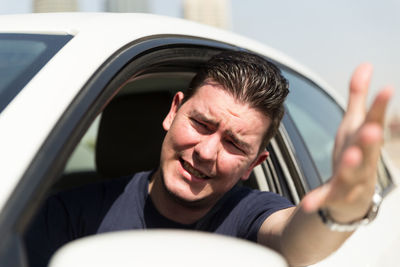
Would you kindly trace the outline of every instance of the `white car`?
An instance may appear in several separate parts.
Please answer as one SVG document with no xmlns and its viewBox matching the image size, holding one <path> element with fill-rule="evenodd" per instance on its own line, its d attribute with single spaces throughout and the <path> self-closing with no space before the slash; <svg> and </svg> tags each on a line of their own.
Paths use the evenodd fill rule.
<svg viewBox="0 0 400 267">
<path fill-rule="evenodd" d="M 254 41 L 225 31 L 183 20 L 143 14 L 100 14 L 67 13 L 55 14 L 0 15 L 0 237 L 0 266 L 30 266 L 24 247 L 24 233 L 40 205 L 49 194 L 103 179 L 108 179 L 156 167 L 163 133 L 160 122 L 168 109 L 171 95 L 178 90 L 184 90 L 200 65 L 213 55 L 224 50 L 244 50 L 259 54 L 277 64 L 289 81 L 291 92 L 286 103 L 286 113 L 277 136 L 272 140 L 268 148 L 271 156 L 253 172 L 252 177 L 245 186 L 277 192 L 297 204 L 308 191 L 326 182 L 331 172 L 331 154 L 336 130 L 343 114 L 343 102 L 329 86 L 311 72 L 279 52 Z M 110 258 L 118 257 L 122 262 L 113 265 L 125 265 L 122 260 L 131 260 L 131 251 L 121 251 L 122 246 L 135 246 L 142 258 L 136 262 L 147 265 L 173 265 L 166 258 L 148 260 L 153 256 L 146 254 L 146 242 L 168 245 L 167 251 L 171 253 L 185 242 L 214 251 L 207 264 L 218 265 L 230 259 L 229 265 L 237 266 L 245 264 L 258 265 L 269 263 L 275 266 L 286 264 L 279 255 L 252 243 L 198 233 L 166 231 L 132 232 L 88 237 L 69 243 L 55 254 L 50 266 L 108 266 Z M 400 246 L 400 193 L 394 168 L 383 153 L 379 171 L 379 188 L 384 198 L 377 220 L 360 229 L 335 253 L 315 266 L 399 266 L 400 260 L 397 251 Z M 143 152 L 138 156 L 132 156 L 132 149 Z M 168 240 L 179 240 L 178 244 L 168 243 Z"/>
</svg>

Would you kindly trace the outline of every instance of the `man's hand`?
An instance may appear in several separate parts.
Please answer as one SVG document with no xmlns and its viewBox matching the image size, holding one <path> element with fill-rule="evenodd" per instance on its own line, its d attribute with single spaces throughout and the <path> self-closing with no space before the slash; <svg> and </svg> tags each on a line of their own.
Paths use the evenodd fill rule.
<svg viewBox="0 0 400 267">
<path fill-rule="evenodd" d="M 366 215 L 371 204 L 371 200 L 375 189 L 377 168 L 383 137 L 384 116 L 390 98 L 393 92 L 393 87 L 387 86 L 382 89 L 376 97 L 371 107 L 367 113 L 366 106 L 366 100 L 370 81 L 372 74 L 372 65 L 366 63 L 360 65 L 355 71 L 351 79 L 348 106 L 342 122 L 337 133 L 333 155 L 333 175 L 329 182 L 306 195 L 302 202 L 302 206 L 305 212 L 313 212 L 321 208 L 328 209 L 331 217 L 339 222 L 346 223 L 360 219 Z"/>
<path fill-rule="evenodd" d="M 394 90 L 390 87 L 386 87 L 379 92 L 368 112 L 366 110 L 366 100 L 373 67 L 369 64 L 362 64 L 355 71 L 352 77 L 348 104 L 346 112 L 337 134 L 333 154 L 333 175 L 328 182 L 307 194 L 296 209 L 288 209 L 279 211 L 269 216 L 263 224 L 258 235 L 258 242 L 274 248 L 283 254 L 291 266 L 303 266 L 312 264 L 323 259 L 339 248 L 351 234 L 351 232 L 332 231 L 324 225 L 316 212 L 319 209 L 327 209 L 331 218 L 336 221 L 343 224 L 353 222 L 362 218 L 366 215 L 371 205 L 377 179 L 376 175 L 383 135 L 384 114 L 389 100 Z"/>
</svg>

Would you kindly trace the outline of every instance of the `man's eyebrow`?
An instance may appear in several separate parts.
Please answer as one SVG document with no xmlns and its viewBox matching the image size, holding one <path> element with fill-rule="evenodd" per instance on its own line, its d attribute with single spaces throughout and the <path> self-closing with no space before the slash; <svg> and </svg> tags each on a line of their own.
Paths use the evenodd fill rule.
<svg viewBox="0 0 400 267">
<path fill-rule="evenodd" d="M 233 142 L 239 146 L 242 149 L 246 152 L 249 152 L 251 149 L 251 145 L 246 142 L 242 140 L 236 135 L 235 135 L 233 131 L 229 130 L 226 130 L 225 134 L 231 138 Z"/>
<path fill-rule="evenodd" d="M 243 150 L 246 152 L 252 151 L 251 150 L 251 145 L 246 142 L 242 140 L 231 130 L 226 130 L 225 133 L 228 137 L 232 139 L 232 141 L 236 144 Z M 212 118 L 207 117 L 206 115 L 196 110 L 194 110 L 191 112 L 191 116 L 193 116 L 197 119 L 201 120 L 201 121 L 212 125 L 217 127 L 219 126 L 219 122 L 216 121 Z"/>
<path fill-rule="evenodd" d="M 193 110 L 190 114 L 203 122 L 210 124 L 217 127 L 219 126 L 219 122 L 218 122 L 214 119 L 206 116 L 206 115 L 202 113 L 197 111 L 198 110 Z"/>
</svg>

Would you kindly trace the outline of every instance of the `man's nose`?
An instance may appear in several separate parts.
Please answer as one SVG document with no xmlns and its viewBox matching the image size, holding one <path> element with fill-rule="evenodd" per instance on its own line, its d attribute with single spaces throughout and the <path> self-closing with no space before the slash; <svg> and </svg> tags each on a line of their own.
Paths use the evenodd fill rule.
<svg viewBox="0 0 400 267">
<path fill-rule="evenodd" d="M 195 153 L 199 160 L 208 161 L 214 161 L 216 160 L 219 147 L 220 140 L 219 136 L 216 134 L 212 134 L 210 135 L 206 135 L 201 138 L 200 142 L 197 143 L 194 149 Z"/>
</svg>

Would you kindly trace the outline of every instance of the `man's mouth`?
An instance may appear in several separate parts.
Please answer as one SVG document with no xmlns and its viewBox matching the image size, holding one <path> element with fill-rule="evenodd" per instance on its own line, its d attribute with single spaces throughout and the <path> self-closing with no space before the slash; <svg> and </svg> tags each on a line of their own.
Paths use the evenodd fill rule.
<svg viewBox="0 0 400 267">
<path fill-rule="evenodd" d="M 191 174 L 199 178 L 204 179 L 208 179 L 209 177 L 201 172 L 195 169 L 187 162 L 181 159 L 180 158 L 181 165 L 182 163 L 183 168 Z"/>
</svg>

